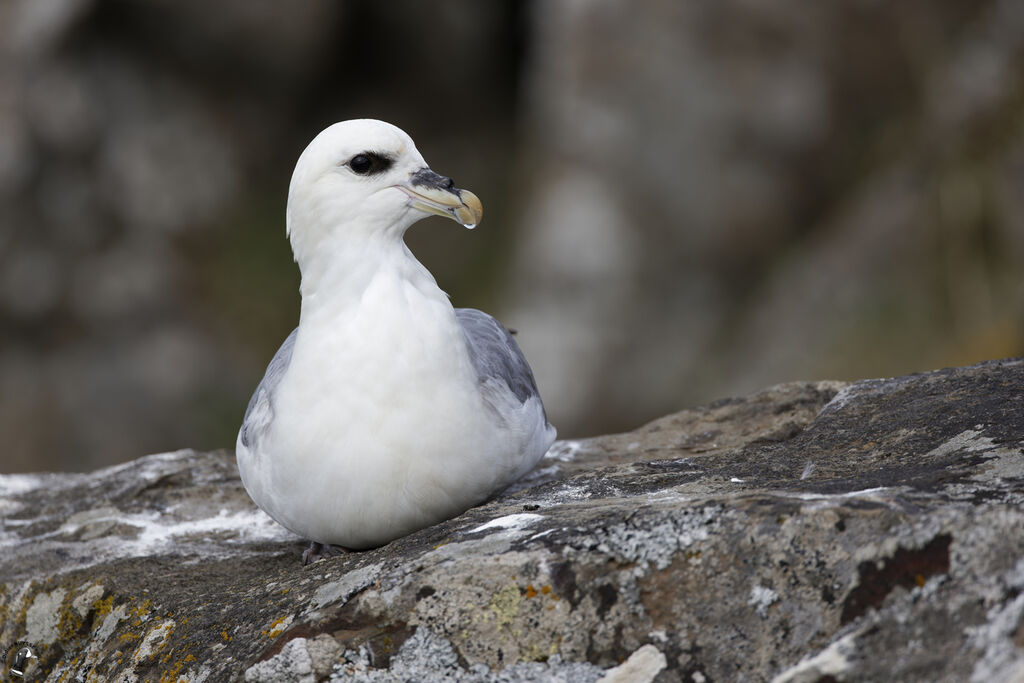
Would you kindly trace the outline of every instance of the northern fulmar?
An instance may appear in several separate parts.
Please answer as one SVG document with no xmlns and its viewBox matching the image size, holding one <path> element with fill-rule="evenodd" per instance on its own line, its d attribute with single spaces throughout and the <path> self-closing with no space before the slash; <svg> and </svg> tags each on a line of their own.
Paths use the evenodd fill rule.
<svg viewBox="0 0 1024 683">
<path fill-rule="evenodd" d="M 369 549 L 457 515 L 503 489 L 531 469 L 554 442 L 555 432 L 547 418 L 531 369 L 510 332 L 493 317 L 476 309 L 456 308 L 404 242 L 405 230 L 425 216 L 442 215 L 472 229 L 480 222 L 483 207 L 474 193 L 456 187 L 451 179 L 431 171 L 405 131 L 382 121 L 363 119 L 336 123 L 317 135 L 300 156 L 290 182 L 287 210 L 287 233 L 302 277 L 300 322 L 275 354 L 249 403 L 237 438 L 236 454 L 242 482 L 255 503 L 281 525 L 313 542 L 303 555 L 303 563 L 347 549 Z"/>
</svg>

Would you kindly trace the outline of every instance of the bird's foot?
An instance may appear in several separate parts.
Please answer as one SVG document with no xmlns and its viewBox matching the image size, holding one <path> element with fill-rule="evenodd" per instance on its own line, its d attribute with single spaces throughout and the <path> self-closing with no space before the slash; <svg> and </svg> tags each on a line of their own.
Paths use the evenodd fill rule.
<svg viewBox="0 0 1024 683">
<path fill-rule="evenodd" d="M 319 560 L 351 552 L 342 546 L 327 544 L 323 544 L 313 541 L 310 545 L 302 554 L 302 565 L 305 566 Z"/>
</svg>

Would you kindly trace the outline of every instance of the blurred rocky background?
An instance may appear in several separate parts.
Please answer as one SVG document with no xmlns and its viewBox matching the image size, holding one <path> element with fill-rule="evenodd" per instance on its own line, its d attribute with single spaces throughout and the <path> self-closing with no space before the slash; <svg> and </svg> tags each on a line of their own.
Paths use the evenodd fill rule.
<svg viewBox="0 0 1024 683">
<path fill-rule="evenodd" d="M 562 437 L 619 431 L 679 408 L 786 380 L 885 376 L 1024 353 L 1024 5 L 1011 0 L 812 3 L 563 1 L 525 3 L 223 0 L 3 0 L 0 9 L 0 471 L 89 469 L 164 449 L 231 447 L 246 401 L 277 346 L 298 320 L 298 277 L 284 234 L 284 203 L 291 167 L 308 140 L 332 121 L 368 115 L 407 129 L 432 165 L 483 197 L 487 220 L 472 234 L 436 218 L 416 226 L 407 240 L 457 305 L 487 308 L 518 332 Z"/>
</svg>

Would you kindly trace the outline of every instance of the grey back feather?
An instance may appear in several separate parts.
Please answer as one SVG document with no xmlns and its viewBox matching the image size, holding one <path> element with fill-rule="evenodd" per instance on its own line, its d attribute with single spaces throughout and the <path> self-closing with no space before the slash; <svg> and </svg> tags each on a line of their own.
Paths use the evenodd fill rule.
<svg viewBox="0 0 1024 683">
<path fill-rule="evenodd" d="M 247 448 L 251 448 L 252 444 L 269 423 L 269 419 L 263 419 L 258 422 L 254 419 L 250 419 L 260 402 L 266 402 L 270 418 L 273 413 L 272 397 L 276 388 L 290 364 L 298 329 L 297 327 L 289 335 L 275 354 L 267 368 L 264 376 L 254 392 L 249 402 L 243 419 L 240 436 L 241 443 Z"/>
<path fill-rule="evenodd" d="M 540 397 L 531 369 L 518 345 L 512 335 L 501 323 L 491 316 L 479 310 L 467 308 L 456 308 L 455 313 L 466 337 L 470 357 L 481 383 L 493 379 L 503 382 L 518 399 L 524 403 L 531 397 Z"/>
</svg>

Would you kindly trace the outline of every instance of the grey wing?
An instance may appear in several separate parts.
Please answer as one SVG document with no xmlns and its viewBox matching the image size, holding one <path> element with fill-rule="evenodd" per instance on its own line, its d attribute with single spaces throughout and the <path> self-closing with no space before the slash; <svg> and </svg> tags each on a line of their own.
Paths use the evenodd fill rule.
<svg viewBox="0 0 1024 683">
<path fill-rule="evenodd" d="M 250 399 L 243 420 L 239 435 L 239 442 L 247 448 L 251 448 L 253 444 L 267 427 L 273 417 L 272 397 L 275 389 L 280 382 L 290 363 L 297 334 L 297 327 L 289 335 L 275 354 L 267 368 L 263 378 Z"/>
<path fill-rule="evenodd" d="M 454 310 L 466 337 L 470 356 L 481 384 L 491 379 L 501 381 L 523 403 L 533 397 L 540 398 L 532 371 L 518 345 L 512 335 L 501 323 L 491 316 L 477 309 L 462 308 Z"/>
</svg>

